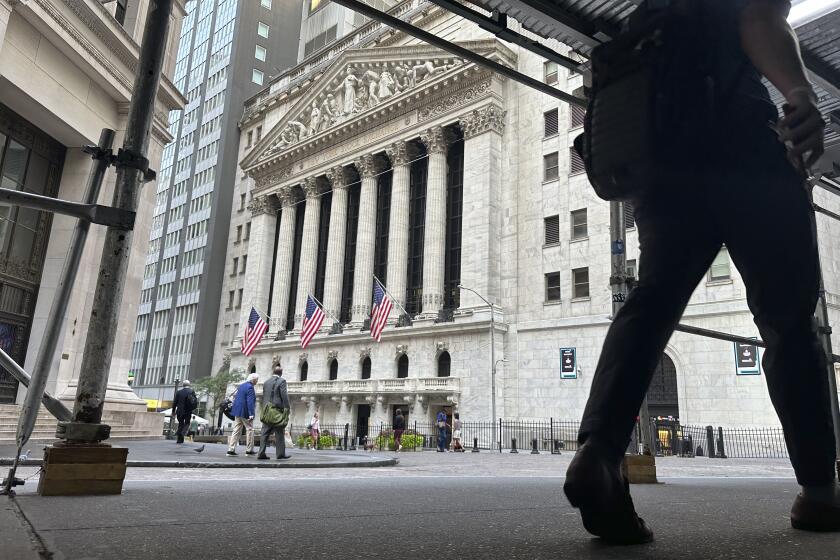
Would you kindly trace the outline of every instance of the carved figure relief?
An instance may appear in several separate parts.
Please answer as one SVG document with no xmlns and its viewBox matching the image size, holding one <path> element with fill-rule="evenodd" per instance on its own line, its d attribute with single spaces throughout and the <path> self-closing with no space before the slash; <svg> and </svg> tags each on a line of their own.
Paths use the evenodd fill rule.
<svg viewBox="0 0 840 560">
<path fill-rule="evenodd" d="M 324 131 L 351 118 L 355 115 L 377 106 L 385 100 L 421 84 L 432 77 L 465 64 L 459 59 L 415 61 L 409 63 L 397 62 L 380 63 L 376 69 L 358 69 L 351 65 L 347 67 L 337 86 L 315 99 L 303 114 L 288 122 L 260 159 L 264 159 L 293 145 L 309 137 Z"/>
</svg>

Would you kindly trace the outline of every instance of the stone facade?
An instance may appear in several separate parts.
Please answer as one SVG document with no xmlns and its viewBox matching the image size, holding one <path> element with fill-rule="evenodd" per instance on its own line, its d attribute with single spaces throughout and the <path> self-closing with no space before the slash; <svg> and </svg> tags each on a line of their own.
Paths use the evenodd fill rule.
<svg viewBox="0 0 840 560">
<path fill-rule="evenodd" d="M 63 147 L 64 153 L 55 197 L 81 201 L 92 161 L 80 148 L 97 142 L 102 127 L 116 130 L 115 148 L 121 146 L 128 110 L 148 2 L 132 2 L 127 13 L 115 17 L 116 2 L 106 6 L 82 0 L 0 0 L 0 74 L 3 78 L 0 88 L 0 101 L 14 118 Z M 67 315 L 58 352 L 47 389 L 72 405 L 85 341 L 105 231 L 104 227 L 93 225 L 89 235 Z M 108 385 L 106 411 L 145 411 L 146 403 L 136 397 L 127 383 L 133 320 L 136 315 L 156 184 L 144 186 L 134 231 L 129 273 L 122 303 L 122 313 Z M 27 370 L 33 367 L 75 220 L 56 214 L 52 219 L 23 362 Z M 174 69 L 173 53 L 184 11 L 184 1 L 177 1 L 171 17 L 168 46 L 148 155 L 152 169 L 158 169 L 163 145 L 170 140 L 168 112 L 183 107 L 184 99 L 169 79 Z M 99 203 L 111 205 L 115 175 L 113 168 L 106 176 Z M 25 390 L 20 386 L 17 401 L 21 402 Z"/>
<path fill-rule="evenodd" d="M 315 61 L 305 61 L 276 80 L 267 91 L 246 103 L 243 134 L 259 125 L 268 130 L 263 141 L 243 155 L 239 191 L 257 200 L 283 200 L 279 235 L 275 219 L 243 213 L 236 220 L 253 222 L 250 244 L 234 249 L 254 262 L 270 263 L 276 250 L 275 267 L 261 265 L 259 279 L 246 283 L 243 313 L 222 315 L 216 343 L 217 362 L 230 355 L 232 369 L 257 371 L 264 380 L 274 363 L 282 364 L 294 400 L 292 423 L 304 426 L 315 409 L 321 411 L 323 422 L 356 422 L 361 407 L 370 407 L 370 422 L 389 422 L 396 406 L 409 410 L 414 420 L 431 420 L 438 409 L 459 410 L 466 420 L 487 420 L 491 417 L 490 308 L 479 297 L 463 290 L 451 321 L 438 315 L 444 297 L 441 230 L 447 209 L 441 203 L 441 169 L 447 168 L 444 131 L 459 128 L 463 134 L 463 215 L 459 282 L 490 301 L 495 320 L 496 415 L 510 418 L 580 419 L 611 313 L 609 206 L 596 197 L 584 175 L 573 169 L 569 149 L 577 132 L 567 105 L 402 35 L 373 25 L 361 30 L 368 43 L 353 35 Z M 392 171 L 387 283 L 400 303 L 405 289 L 402 272 L 408 215 L 405 143 L 425 145 L 428 161 L 422 307 L 410 326 L 395 326 L 400 311 L 395 310 L 379 344 L 360 326 L 370 309 L 369 288 L 354 290 L 352 319 L 338 333 L 317 335 L 306 351 L 299 348 L 299 320 L 291 331 L 285 332 L 287 303 L 275 295 L 289 289 L 293 232 L 283 221 L 296 219 L 286 206 L 303 207 L 289 192 L 322 178 L 339 192 L 335 168 L 357 170 L 365 199 L 366 158 L 385 153 Z M 676 371 L 673 390 L 674 410 L 685 424 L 777 425 L 762 375 L 736 375 L 733 344 L 676 333 L 665 352 Z M 700 283 L 685 315 L 685 323 L 747 336 L 758 336 L 745 303 L 745 285 L 723 252 L 714 278 Z M 532 76 L 544 76 L 543 60 L 521 49 L 505 45 L 431 6 L 408 19 Z M 831 273 L 840 265 L 839 225 L 821 220 L 820 231 L 832 317 L 838 318 L 840 276 Z M 239 353 L 239 341 L 250 305 L 264 311 L 272 292 L 271 329 L 250 359 Z M 577 370 L 572 378 L 560 378 L 560 348 L 576 348 Z M 355 251 L 365 270 L 355 269 L 355 279 L 370 279 L 369 244 L 356 240 Z M 581 77 L 560 70 L 558 87 L 570 92 L 581 85 Z M 573 235 L 571 212 L 586 209 L 586 233 Z M 559 272 L 559 298 L 547 296 L 546 275 Z M 638 239 L 632 226 L 628 231 L 628 259 L 638 261 Z M 546 243 L 547 217 L 559 221 L 559 239 Z M 449 377 L 438 377 L 439 358 L 445 351 L 451 359 Z M 371 217 L 359 212 L 359 237 L 370 236 Z M 557 109 L 557 131 L 546 134 L 545 114 Z M 404 353 L 409 359 L 408 377 L 398 378 L 398 363 Z M 588 272 L 586 289 L 574 282 L 573 270 Z M 546 169 L 546 156 L 557 153 L 556 173 Z M 338 360 L 338 379 L 330 379 L 330 363 Z M 363 379 L 363 363 L 370 358 L 370 379 Z M 335 315 L 336 294 L 330 294 L 327 307 Z M 820 202 L 837 211 L 840 201 L 827 199 Z M 338 250 L 331 229 L 329 250 Z M 299 263 L 308 275 L 314 263 Z M 404 2 L 406 13 L 419 2 Z M 306 381 L 299 380 L 305 362 Z"/>
</svg>

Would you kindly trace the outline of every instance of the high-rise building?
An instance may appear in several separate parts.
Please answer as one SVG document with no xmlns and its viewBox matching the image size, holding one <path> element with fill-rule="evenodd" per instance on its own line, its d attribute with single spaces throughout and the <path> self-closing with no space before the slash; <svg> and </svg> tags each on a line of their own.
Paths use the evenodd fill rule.
<svg viewBox="0 0 840 560">
<path fill-rule="evenodd" d="M 131 365 L 137 393 L 148 400 L 170 399 L 175 381 L 211 374 L 212 351 L 200 342 L 214 340 L 223 275 L 245 274 L 246 262 L 226 271 L 225 258 L 231 214 L 233 188 L 237 179 L 239 132 L 238 125 L 244 100 L 260 90 L 271 77 L 295 62 L 300 21 L 297 3 L 280 0 L 189 0 L 182 28 L 174 76 L 175 84 L 187 98 L 185 110 L 171 113 L 170 134 L 176 139 L 164 148 L 132 353 Z"/>
</svg>

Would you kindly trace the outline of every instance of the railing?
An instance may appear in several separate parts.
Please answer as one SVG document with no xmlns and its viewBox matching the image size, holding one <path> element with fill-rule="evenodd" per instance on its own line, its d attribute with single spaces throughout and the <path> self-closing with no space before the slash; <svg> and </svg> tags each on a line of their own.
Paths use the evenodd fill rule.
<svg viewBox="0 0 840 560">
<path fill-rule="evenodd" d="M 655 449 L 651 450 L 658 456 L 675 456 L 686 457 L 703 456 L 711 458 L 789 458 L 782 428 L 778 427 L 751 427 L 741 428 L 681 425 L 676 422 L 658 422 L 652 419 L 652 430 Z"/>
<path fill-rule="evenodd" d="M 288 392 L 294 394 L 325 394 L 334 395 L 388 393 L 456 393 L 460 391 L 460 379 L 456 377 L 444 377 L 442 378 L 403 378 L 352 380 L 288 382 Z"/>
</svg>

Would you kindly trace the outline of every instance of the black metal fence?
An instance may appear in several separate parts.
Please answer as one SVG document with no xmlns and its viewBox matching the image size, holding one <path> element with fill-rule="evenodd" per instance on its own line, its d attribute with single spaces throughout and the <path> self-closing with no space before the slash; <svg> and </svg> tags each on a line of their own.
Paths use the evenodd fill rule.
<svg viewBox="0 0 840 560">
<path fill-rule="evenodd" d="M 677 422 L 651 420 L 651 427 L 655 448 L 653 452 L 659 456 L 674 456 L 687 457 L 702 456 L 714 458 L 788 458 L 789 456 L 782 429 L 778 427 L 727 428 L 723 427 L 682 425 Z"/>
</svg>

